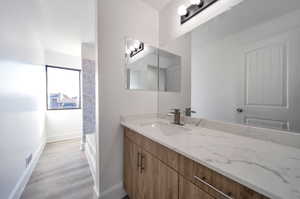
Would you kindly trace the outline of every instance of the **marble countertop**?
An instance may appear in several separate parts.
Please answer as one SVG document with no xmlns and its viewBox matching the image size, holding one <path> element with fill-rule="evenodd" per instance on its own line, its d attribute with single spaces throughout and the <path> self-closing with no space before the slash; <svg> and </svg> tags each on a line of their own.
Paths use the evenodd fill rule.
<svg viewBox="0 0 300 199">
<path fill-rule="evenodd" d="M 247 137 L 217 130 L 206 128 L 202 126 L 188 125 L 184 126 L 190 130 L 188 131 L 176 134 L 169 134 L 150 125 L 140 125 L 158 122 L 168 123 L 170 121 L 147 116 L 149 117 L 122 117 L 121 122 L 122 125 L 135 131 L 201 164 L 237 182 L 273 199 L 300 199 L 300 149 L 257 139 Z"/>
</svg>

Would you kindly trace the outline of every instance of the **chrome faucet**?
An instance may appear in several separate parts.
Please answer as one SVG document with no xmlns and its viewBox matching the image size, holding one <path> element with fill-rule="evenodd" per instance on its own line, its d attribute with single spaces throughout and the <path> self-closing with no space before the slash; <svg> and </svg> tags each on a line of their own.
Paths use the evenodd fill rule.
<svg viewBox="0 0 300 199">
<path fill-rule="evenodd" d="M 180 109 L 173 109 L 172 108 L 173 112 L 170 112 L 169 115 L 174 115 L 174 119 L 173 124 L 183 126 L 183 124 L 181 122 L 181 113 Z"/>
</svg>

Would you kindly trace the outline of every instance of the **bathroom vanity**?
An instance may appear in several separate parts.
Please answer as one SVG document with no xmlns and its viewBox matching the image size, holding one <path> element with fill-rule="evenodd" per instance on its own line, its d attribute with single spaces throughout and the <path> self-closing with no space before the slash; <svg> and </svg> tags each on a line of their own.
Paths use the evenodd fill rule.
<svg viewBox="0 0 300 199">
<path fill-rule="evenodd" d="M 205 121 L 187 124 L 183 127 L 174 125 L 164 118 L 149 117 L 137 117 L 122 119 L 122 124 L 124 128 L 124 188 L 131 199 L 224 199 L 265 199 L 269 198 L 280 199 L 295 199 L 300 198 L 300 159 L 300 150 L 295 147 L 286 146 L 276 143 L 253 138 L 219 130 L 213 127 L 209 121 Z M 232 130 L 239 128 L 240 132 L 250 132 L 252 127 L 228 126 L 223 129 Z M 219 128 L 223 125 L 215 122 L 214 126 Z"/>
<path fill-rule="evenodd" d="M 283 4 L 276 0 L 259 10 L 258 0 L 242 1 L 239 5 L 191 30 L 182 32 L 167 39 L 155 47 L 138 40 L 126 39 L 125 52 L 124 83 L 125 87 L 132 96 L 137 97 L 145 93 L 135 94 L 140 90 L 147 91 L 147 98 L 155 100 L 145 102 L 145 108 L 150 103 L 153 109 L 144 109 L 158 114 L 124 117 L 121 122 L 124 128 L 124 186 L 131 199 L 211 199 L 215 198 L 236 199 L 300 199 L 300 72 L 299 68 L 300 58 L 300 20 L 300 10 L 288 11 L 284 6 L 299 10 L 299 1 Z M 191 6 L 187 16 L 200 7 Z M 141 112 L 139 108 L 130 110 L 126 114 Z M 183 127 L 180 119 L 184 114 L 186 120 Z M 173 114 L 175 118 L 168 118 L 167 114 Z M 194 118 L 206 118 L 201 121 Z"/>
</svg>

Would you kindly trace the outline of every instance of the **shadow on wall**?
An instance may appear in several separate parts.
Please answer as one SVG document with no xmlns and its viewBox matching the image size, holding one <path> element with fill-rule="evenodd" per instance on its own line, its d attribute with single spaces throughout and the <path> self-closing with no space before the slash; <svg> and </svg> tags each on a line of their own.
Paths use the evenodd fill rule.
<svg viewBox="0 0 300 199">
<path fill-rule="evenodd" d="M 13 94 L 9 95 L 0 95 L 1 102 L 0 104 L 0 108 L 1 112 L 26 112 L 37 111 L 41 108 L 36 104 L 38 104 L 38 100 L 33 97 L 29 96 L 25 96 L 17 94 Z"/>
</svg>

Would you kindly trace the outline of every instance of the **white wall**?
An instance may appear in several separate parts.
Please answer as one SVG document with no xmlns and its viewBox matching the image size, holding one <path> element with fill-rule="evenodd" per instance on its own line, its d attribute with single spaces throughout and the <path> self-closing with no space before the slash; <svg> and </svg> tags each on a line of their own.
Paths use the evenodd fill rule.
<svg viewBox="0 0 300 199">
<path fill-rule="evenodd" d="M 58 141 L 66 139 L 79 138 L 82 134 L 82 109 L 76 110 L 50 110 L 46 112 L 46 121 L 47 141 L 49 142 Z M 62 67 L 66 67 L 70 68 L 81 69 L 81 56 L 73 56 L 47 50 L 45 53 L 45 64 L 50 65 Z"/>
<path fill-rule="evenodd" d="M 1 1 L 0 6 L 0 22 L 1 26 L 0 37 L 0 129 L 0 139 L 2 142 L 0 146 L 0 198 L 2 199 L 18 197 L 22 188 L 30 176 L 30 171 L 33 167 L 25 169 L 25 158 L 32 152 L 34 156 L 44 143 L 43 137 L 46 131 L 45 127 L 46 117 L 45 69 L 44 64 L 81 68 L 80 46 L 83 41 L 88 42 L 94 41 L 95 34 L 94 29 L 95 12 L 94 5 L 94 0 L 84 1 L 77 0 L 63 1 L 50 1 L 28 0 L 25 1 L 13 0 L 8 1 Z M 54 138 L 60 131 L 66 134 L 73 132 L 80 133 L 81 129 L 78 124 L 82 125 L 81 118 L 81 110 L 74 111 L 50 113 L 47 118 L 48 124 L 48 130 L 53 133 Z M 67 118 L 72 118 L 65 122 L 61 129 L 56 128 Z M 73 56 L 66 55 L 65 53 L 73 54 Z M 37 154 L 33 159 L 39 158 Z"/>
<path fill-rule="evenodd" d="M 95 43 L 82 43 L 81 46 L 81 58 L 83 59 L 94 60 L 95 62 L 96 58 L 96 47 Z"/>
<path fill-rule="evenodd" d="M 78 138 L 81 137 L 82 133 L 82 110 L 48 110 L 46 114 L 46 121 L 47 141 L 49 142 L 58 141 L 66 139 Z"/>
<path fill-rule="evenodd" d="M 161 113 L 167 113 L 171 111 L 171 109 L 178 108 L 182 110 L 191 106 L 191 35 L 188 33 L 183 36 L 171 41 L 166 45 L 159 47 L 168 51 L 181 56 L 181 88 L 180 92 L 159 92 L 159 98 L 158 111 Z"/>
<path fill-rule="evenodd" d="M 99 81 L 99 115 L 100 171 L 100 192 L 103 198 L 113 198 L 111 199 L 122 198 L 124 193 L 122 188 L 123 174 L 123 129 L 120 125 L 120 116 L 129 114 L 152 113 L 157 111 L 157 93 L 145 91 L 129 91 L 125 89 L 125 77 L 124 54 L 125 36 L 137 39 L 154 46 L 158 45 L 158 12 L 138 0 L 100 0 L 98 7 L 98 25 L 99 67 L 98 71 Z"/>
<path fill-rule="evenodd" d="M 44 140 L 45 108 L 46 108 L 45 99 L 45 69 L 43 66 L 23 63 L 14 61 L 7 61 L 0 58 L 0 117 L 1 135 L 0 156 L 1 161 L 0 170 L 0 198 L 6 199 L 14 196 L 18 183 L 22 183 L 28 171 L 26 168 L 25 160 L 31 152 L 34 159 L 39 147 L 43 146 Z"/>
<path fill-rule="evenodd" d="M 63 67 L 73 68 L 77 69 L 81 69 L 81 56 L 74 56 L 66 54 L 65 54 L 55 51 L 46 50 L 45 53 L 45 64 L 48 65 Z"/>
<path fill-rule="evenodd" d="M 219 1 L 201 13 L 182 25 L 180 23 L 180 16 L 178 16 L 177 11 L 178 7 L 183 4 L 187 6 L 189 5 L 187 0 L 176 0 L 171 2 L 165 6 L 159 13 L 159 45 L 165 45 L 176 38 L 181 36 L 188 32 L 192 31 L 195 28 L 202 24 L 203 24 L 217 16 L 225 12 L 229 9 L 243 1 L 244 0 L 225 0 Z"/>
<path fill-rule="evenodd" d="M 39 14 L 36 9 L 35 0 L 29 0 L 26 2 L 21 2 L 17 0 L 13 0 L 9 1 L 1 1 L 0 12 L 0 22 L 1 26 L 0 37 L 0 57 L 1 59 L 18 61 L 23 63 L 42 64 L 44 60 L 43 57 L 43 50 L 39 34 L 36 30 L 39 19 Z"/>
<path fill-rule="evenodd" d="M 0 2 L 0 22 L 1 26 L 0 37 L 0 125 L 0 138 L 1 142 L 0 149 L 0 198 L 5 199 L 19 196 L 20 192 L 30 173 L 30 169 L 34 164 L 26 168 L 25 159 L 29 154 L 33 153 L 33 161 L 38 157 L 38 153 L 44 143 L 45 106 L 45 76 L 43 64 L 44 59 L 43 52 L 44 51 L 36 27 L 39 17 L 36 7 L 35 0 L 30 0 L 23 2 L 15 0 Z"/>
</svg>

